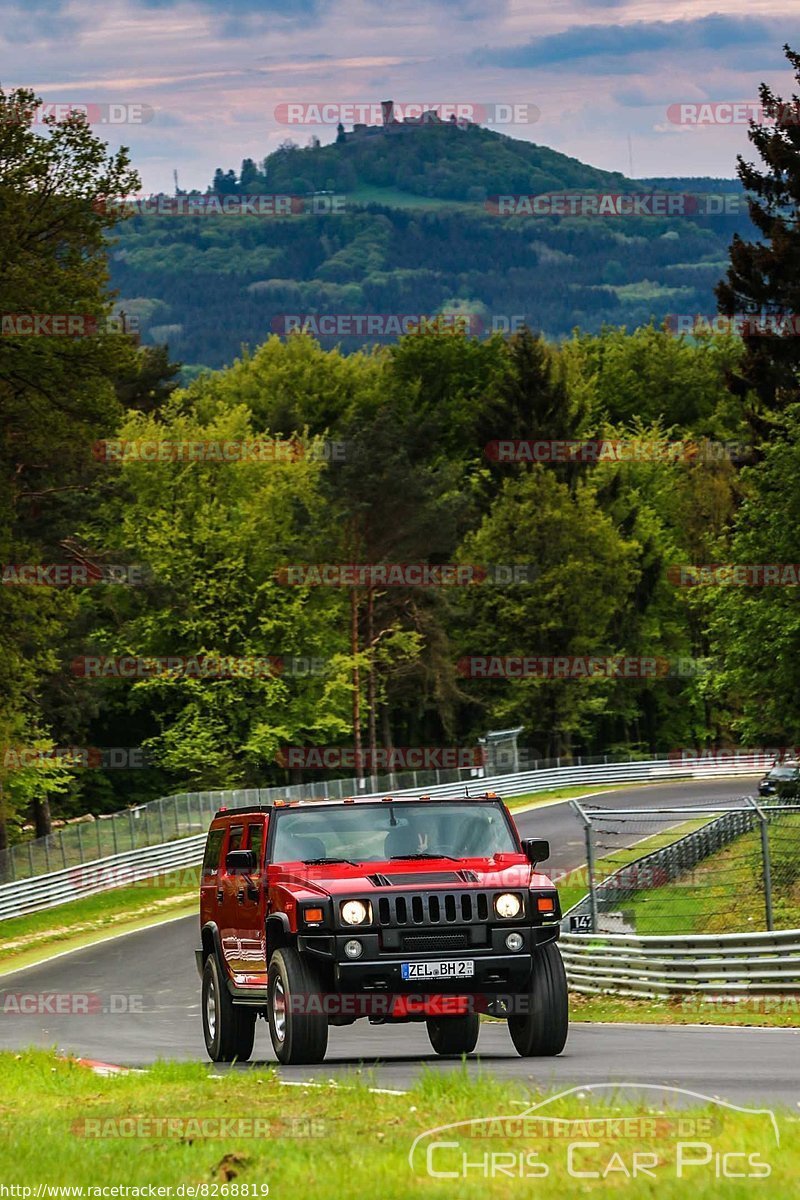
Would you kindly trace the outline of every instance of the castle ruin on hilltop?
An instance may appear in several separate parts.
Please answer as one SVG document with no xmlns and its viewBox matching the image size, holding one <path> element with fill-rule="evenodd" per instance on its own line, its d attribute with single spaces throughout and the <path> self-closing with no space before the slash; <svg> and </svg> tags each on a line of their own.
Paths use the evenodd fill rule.
<svg viewBox="0 0 800 1200">
<path fill-rule="evenodd" d="M 343 124 L 338 125 L 338 142 L 349 142 L 370 137 L 407 134 L 424 127 L 436 126 L 466 129 L 470 122 L 452 115 L 445 119 L 441 118 L 435 108 L 423 111 L 419 116 L 407 116 L 402 121 L 395 117 L 394 100 L 381 101 L 382 125 L 369 125 L 365 123 L 355 123 L 351 132 L 345 132 Z"/>
</svg>

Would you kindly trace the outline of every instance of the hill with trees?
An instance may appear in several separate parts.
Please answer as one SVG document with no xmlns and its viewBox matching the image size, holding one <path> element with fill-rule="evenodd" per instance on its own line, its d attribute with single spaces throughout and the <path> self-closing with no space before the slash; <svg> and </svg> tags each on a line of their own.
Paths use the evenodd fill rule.
<svg viewBox="0 0 800 1200">
<path fill-rule="evenodd" d="M 238 172 L 217 170 L 212 190 L 221 196 L 285 194 L 303 198 L 306 207 L 341 204 L 340 211 L 297 211 L 289 215 L 136 215 L 124 224 L 110 263 L 123 308 L 137 317 L 145 343 L 165 343 L 187 365 L 186 378 L 201 368 L 230 364 L 244 344 L 254 349 L 290 314 L 432 314 L 447 311 L 476 313 L 483 330 L 509 330 L 523 322 L 553 340 L 569 335 L 575 326 L 594 332 L 609 324 L 632 328 L 676 314 L 715 312 L 713 289 L 725 267 L 731 235 L 752 231 L 744 206 L 687 202 L 685 215 L 499 215 L 493 196 L 523 194 L 638 194 L 674 192 L 742 198 L 741 183 L 729 180 L 633 180 L 592 167 L 557 152 L 471 125 L 466 129 L 432 126 L 410 132 L 300 148 L 289 142 L 258 164 L 247 158 Z M 355 351 L 368 338 L 342 336 L 325 341 Z"/>
</svg>

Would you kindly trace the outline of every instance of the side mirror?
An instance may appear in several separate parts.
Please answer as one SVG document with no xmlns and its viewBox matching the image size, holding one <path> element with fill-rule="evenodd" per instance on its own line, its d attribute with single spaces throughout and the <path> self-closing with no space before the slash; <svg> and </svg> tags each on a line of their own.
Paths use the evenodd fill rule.
<svg viewBox="0 0 800 1200">
<path fill-rule="evenodd" d="M 548 840 L 544 839 L 522 839 L 522 849 L 531 864 L 535 865 L 540 862 L 547 860 L 550 856 L 550 844 Z"/>
<path fill-rule="evenodd" d="M 256 856 L 252 850 L 244 850 L 240 849 L 227 852 L 225 863 L 226 871 L 231 874 L 243 873 L 248 874 L 256 870 Z"/>
</svg>

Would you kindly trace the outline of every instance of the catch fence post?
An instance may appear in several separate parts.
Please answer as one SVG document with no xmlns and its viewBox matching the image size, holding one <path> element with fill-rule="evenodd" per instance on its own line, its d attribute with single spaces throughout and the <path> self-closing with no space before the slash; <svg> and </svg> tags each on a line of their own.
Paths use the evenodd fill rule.
<svg viewBox="0 0 800 1200">
<path fill-rule="evenodd" d="M 770 851 L 768 829 L 768 818 L 759 804 L 753 798 L 747 797 L 748 801 L 754 808 L 758 816 L 760 825 L 764 886 L 765 915 L 767 930 L 771 932 L 774 930 L 774 924 Z"/>
<path fill-rule="evenodd" d="M 590 906 L 592 933 L 596 933 L 598 929 L 598 917 L 594 875 L 594 851 L 591 818 L 577 800 L 571 800 L 569 805 L 576 811 L 584 826 L 587 862 L 588 889 Z"/>
</svg>

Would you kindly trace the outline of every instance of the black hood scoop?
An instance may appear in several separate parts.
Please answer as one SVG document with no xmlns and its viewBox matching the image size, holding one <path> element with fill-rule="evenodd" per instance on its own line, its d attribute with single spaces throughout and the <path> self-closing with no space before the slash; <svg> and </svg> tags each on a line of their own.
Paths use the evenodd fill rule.
<svg viewBox="0 0 800 1200">
<path fill-rule="evenodd" d="M 378 873 L 366 876 L 372 885 L 378 887 L 386 887 L 422 884 L 442 884 L 463 882 L 465 874 L 472 876 L 471 872 L 442 871 L 444 872 L 418 872 L 387 875 L 389 874 Z"/>
</svg>

